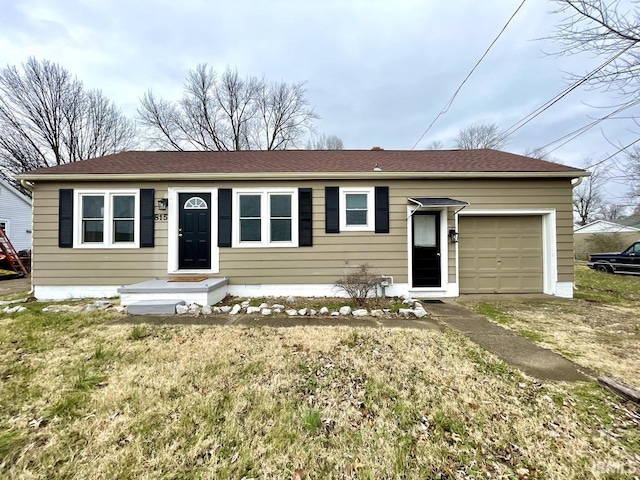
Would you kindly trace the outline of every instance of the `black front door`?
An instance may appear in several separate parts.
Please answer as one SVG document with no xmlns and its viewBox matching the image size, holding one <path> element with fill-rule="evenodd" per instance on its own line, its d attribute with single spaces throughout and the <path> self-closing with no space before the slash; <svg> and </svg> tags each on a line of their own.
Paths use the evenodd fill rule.
<svg viewBox="0 0 640 480">
<path fill-rule="evenodd" d="M 211 269 L 211 193 L 179 193 L 179 269 Z"/>
<path fill-rule="evenodd" d="M 413 287 L 441 287 L 441 265 L 440 242 L 440 213 L 430 213 L 416 212 L 412 217 L 412 267 Z"/>
</svg>

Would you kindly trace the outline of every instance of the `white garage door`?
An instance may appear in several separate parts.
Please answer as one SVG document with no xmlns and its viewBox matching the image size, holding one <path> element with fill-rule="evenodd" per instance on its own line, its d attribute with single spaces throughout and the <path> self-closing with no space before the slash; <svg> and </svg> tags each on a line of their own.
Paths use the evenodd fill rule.
<svg viewBox="0 0 640 480">
<path fill-rule="evenodd" d="M 459 268 L 461 293 L 539 293 L 543 291 L 543 260 L 542 237 L 542 216 L 460 216 L 459 221 Z"/>
</svg>

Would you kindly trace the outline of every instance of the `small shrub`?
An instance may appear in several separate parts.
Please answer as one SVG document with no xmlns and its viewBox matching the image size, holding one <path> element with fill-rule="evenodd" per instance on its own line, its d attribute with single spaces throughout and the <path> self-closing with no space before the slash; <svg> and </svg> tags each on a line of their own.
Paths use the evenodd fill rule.
<svg viewBox="0 0 640 480">
<path fill-rule="evenodd" d="M 599 234 L 593 234 L 586 239 L 587 254 L 591 253 L 608 252 L 620 252 L 626 248 L 630 242 L 621 235 L 616 233 L 603 233 Z"/>
<path fill-rule="evenodd" d="M 336 281 L 335 288 L 344 292 L 354 301 L 356 305 L 360 307 L 364 306 L 368 297 L 377 296 L 377 288 L 381 281 L 381 277 L 375 272 L 371 270 L 369 264 L 362 264 L 353 271 L 347 272 L 340 278 Z"/>
</svg>

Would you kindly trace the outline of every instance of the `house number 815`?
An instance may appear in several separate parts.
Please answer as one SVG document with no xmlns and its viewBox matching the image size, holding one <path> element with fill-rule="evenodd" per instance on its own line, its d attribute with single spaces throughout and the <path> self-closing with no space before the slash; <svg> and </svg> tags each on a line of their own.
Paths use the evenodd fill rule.
<svg viewBox="0 0 640 480">
<path fill-rule="evenodd" d="M 157 221 L 167 221 L 168 217 L 168 214 L 155 214 L 154 216 L 154 220 Z"/>
</svg>

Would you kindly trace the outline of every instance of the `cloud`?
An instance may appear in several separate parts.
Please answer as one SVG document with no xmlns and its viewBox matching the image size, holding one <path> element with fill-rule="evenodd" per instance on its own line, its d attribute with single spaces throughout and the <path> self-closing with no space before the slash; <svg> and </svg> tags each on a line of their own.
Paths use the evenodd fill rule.
<svg viewBox="0 0 640 480">
<path fill-rule="evenodd" d="M 390 149 L 409 149 L 439 112 L 517 7 L 503 0 L 440 2 L 413 0 L 394 2 L 382 0 L 327 0 L 314 2 L 287 0 L 226 2 L 197 0 L 143 2 L 132 0 L 92 1 L 3 0 L 3 14 L 0 18 L 0 60 L 5 64 L 20 64 L 30 55 L 56 61 L 83 80 L 88 87 L 100 89 L 133 116 L 140 97 L 147 89 L 172 100 L 180 95 L 185 74 L 199 63 L 207 63 L 221 72 L 227 66 L 237 67 L 241 74 L 263 76 L 274 81 L 307 82 L 308 97 L 319 116 L 317 131 L 340 135 L 347 148 L 369 148 L 375 144 Z M 455 102 L 424 139 L 422 145 L 436 138 L 449 145 L 458 130 L 478 122 L 495 123 L 505 129 L 566 87 L 563 71 L 587 72 L 598 59 L 582 57 L 553 57 L 542 52 L 552 50 L 550 43 L 536 39 L 548 36 L 559 19 L 548 13 L 547 3 L 527 2 L 457 96 Z M 507 148 L 515 152 L 544 144 L 588 122 L 588 115 L 595 113 L 582 102 L 603 98 L 601 93 L 576 91 L 512 136 Z M 572 163 L 585 156 L 602 157 L 610 148 L 597 129 L 557 152 Z M 632 135 L 618 123 L 605 129 L 612 137 Z"/>
</svg>

